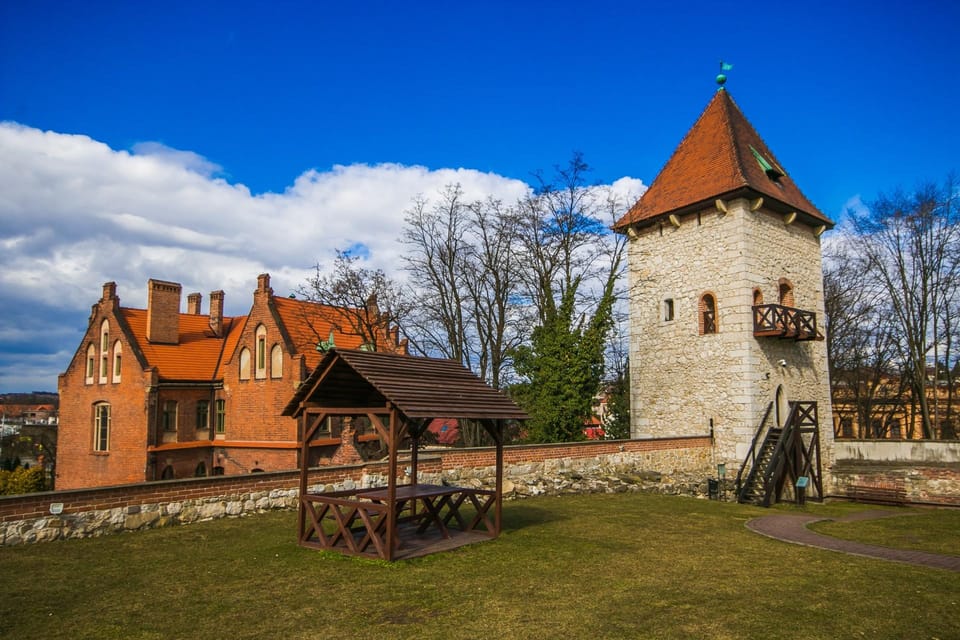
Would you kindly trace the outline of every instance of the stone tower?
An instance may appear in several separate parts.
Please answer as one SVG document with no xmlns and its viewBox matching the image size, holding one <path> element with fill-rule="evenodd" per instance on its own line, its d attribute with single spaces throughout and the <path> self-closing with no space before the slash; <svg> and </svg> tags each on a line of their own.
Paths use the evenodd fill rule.
<svg viewBox="0 0 960 640">
<path fill-rule="evenodd" d="M 823 462 L 830 463 L 833 437 L 826 347 L 823 338 L 823 288 L 820 235 L 834 224 L 803 195 L 729 95 L 721 87 L 643 196 L 614 227 L 629 237 L 631 427 L 633 438 L 714 434 L 716 463 L 725 463 L 729 474 L 735 474 L 748 452 L 769 404 L 779 395 L 783 400 L 817 401 Z"/>
</svg>

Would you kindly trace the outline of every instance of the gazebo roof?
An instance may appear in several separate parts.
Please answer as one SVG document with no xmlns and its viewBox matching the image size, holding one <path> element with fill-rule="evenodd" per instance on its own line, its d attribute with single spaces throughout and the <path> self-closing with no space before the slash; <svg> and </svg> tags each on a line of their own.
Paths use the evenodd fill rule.
<svg viewBox="0 0 960 640">
<path fill-rule="evenodd" d="M 309 377 L 302 383 L 284 410 L 283 415 L 298 417 L 308 405 L 328 407 L 374 408 L 392 405 L 408 418 L 424 418 L 447 417 L 485 419 L 528 419 L 528 415 L 503 393 L 490 387 L 457 361 L 388 353 L 337 349 L 329 350 Z"/>
</svg>

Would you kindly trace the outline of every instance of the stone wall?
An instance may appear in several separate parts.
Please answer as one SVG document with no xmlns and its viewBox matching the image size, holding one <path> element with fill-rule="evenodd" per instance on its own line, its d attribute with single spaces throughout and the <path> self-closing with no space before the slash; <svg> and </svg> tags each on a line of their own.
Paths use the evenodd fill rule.
<svg viewBox="0 0 960 640">
<path fill-rule="evenodd" d="M 855 487 L 878 487 L 903 489 L 907 503 L 960 506 L 960 441 L 898 441 L 838 440 L 835 445 L 837 460 L 833 467 L 828 496 L 843 497 L 851 494 Z"/>
<path fill-rule="evenodd" d="M 825 467 L 831 453 L 832 425 L 825 341 L 797 342 L 753 335 L 754 290 L 761 292 L 764 304 L 777 304 L 780 280 L 792 283 L 796 307 L 814 312 L 823 326 L 823 290 L 819 239 L 810 227 L 799 223 L 786 224 L 784 217 L 763 207 L 754 212 L 746 199 L 728 200 L 725 214 L 713 206 L 675 218 L 677 226 L 665 223 L 640 229 L 629 244 L 631 405 L 633 437 L 668 437 L 715 431 L 718 458 L 732 468 L 744 459 L 767 406 L 781 384 L 789 400 L 817 400 Z M 717 333 L 700 335 L 699 301 L 707 292 L 716 299 Z M 666 309 L 671 300 L 672 316 Z"/>
<path fill-rule="evenodd" d="M 277 509 L 296 509 L 300 472 L 290 471 L 165 481 L 96 489 L 63 491 L 0 498 L 0 546 L 87 537 L 245 515 Z M 707 479 L 715 468 L 712 442 L 709 437 L 590 442 L 552 445 L 506 447 L 504 451 L 504 493 L 506 499 L 572 493 L 644 491 L 679 495 L 704 496 L 707 492 Z M 418 481 L 493 488 L 495 480 L 495 451 L 490 448 L 431 450 L 419 455 Z M 386 485 L 388 466 L 382 462 L 311 469 L 307 480 L 310 493 Z M 409 474 L 409 461 L 400 463 L 401 474 Z"/>
</svg>

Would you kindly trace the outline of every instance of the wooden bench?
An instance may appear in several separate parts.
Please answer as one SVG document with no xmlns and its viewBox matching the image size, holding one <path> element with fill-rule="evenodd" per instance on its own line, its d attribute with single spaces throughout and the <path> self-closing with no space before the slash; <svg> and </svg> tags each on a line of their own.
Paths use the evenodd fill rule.
<svg viewBox="0 0 960 640">
<path fill-rule="evenodd" d="M 906 503 L 906 488 L 901 484 L 879 484 L 877 485 L 850 485 L 847 489 L 847 496 L 853 500 L 859 502 L 867 502 L 883 504 L 894 504 L 898 505 Z"/>
</svg>

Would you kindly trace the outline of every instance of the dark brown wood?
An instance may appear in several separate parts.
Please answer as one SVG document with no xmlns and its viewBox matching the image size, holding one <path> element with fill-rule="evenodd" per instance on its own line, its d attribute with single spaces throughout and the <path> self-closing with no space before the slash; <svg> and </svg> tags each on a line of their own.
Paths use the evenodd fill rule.
<svg viewBox="0 0 960 640">
<path fill-rule="evenodd" d="M 331 349 L 311 376 L 303 382 L 283 413 L 298 417 L 300 434 L 300 508 L 298 520 L 298 540 L 302 546 L 388 560 L 422 555 L 499 536 L 502 525 L 503 459 L 503 432 L 506 419 L 526 419 L 526 415 L 501 393 L 490 388 L 457 362 L 378 353 Z M 386 487 L 333 492 L 311 495 L 307 493 L 310 447 L 340 443 L 336 438 L 317 438 L 322 422 L 330 416 L 367 416 L 376 433 L 357 437 L 384 440 L 388 447 L 388 477 Z M 419 439 L 434 418 L 478 419 L 497 444 L 495 490 L 419 484 Z M 410 484 L 399 484 L 399 443 L 407 435 L 411 437 Z M 383 415 L 389 414 L 389 424 L 384 424 Z"/>
</svg>

